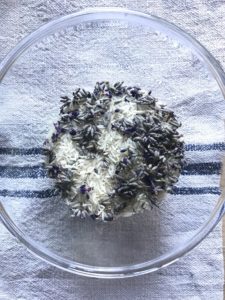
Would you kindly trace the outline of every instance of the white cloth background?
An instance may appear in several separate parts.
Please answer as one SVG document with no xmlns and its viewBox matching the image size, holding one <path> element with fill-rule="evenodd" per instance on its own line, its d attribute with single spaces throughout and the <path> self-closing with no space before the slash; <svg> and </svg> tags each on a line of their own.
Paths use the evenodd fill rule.
<svg viewBox="0 0 225 300">
<path fill-rule="evenodd" d="M 10 235 L 0 223 L 0 300 L 18 300 L 36 299 L 40 300 L 55 299 L 118 299 L 223 299 L 223 276 L 222 235 L 221 224 L 197 247 L 188 255 L 173 265 L 155 273 L 135 278 L 120 280 L 105 280 L 84 278 L 61 271 L 48 265 L 32 255 L 14 238 Z M 0 0 L 0 59 L 23 37 L 51 19 L 58 16 L 76 11 L 86 7 L 101 6 L 120 6 L 154 14 L 173 22 L 194 36 L 225 66 L 225 4 L 222 0 L 208 1 L 185 1 L 161 0 L 157 1 L 149 0 L 145 1 L 131 0 L 90 1 L 86 0 L 77 1 L 55 0 L 50 1 L 32 0 L 21 1 L 7 0 Z"/>
</svg>

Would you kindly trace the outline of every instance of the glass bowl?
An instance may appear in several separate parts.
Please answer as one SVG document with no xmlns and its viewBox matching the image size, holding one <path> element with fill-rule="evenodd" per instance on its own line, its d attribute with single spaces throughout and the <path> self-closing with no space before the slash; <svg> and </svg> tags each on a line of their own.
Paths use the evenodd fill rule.
<svg viewBox="0 0 225 300">
<path fill-rule="evenodd" d="M 22 40 L 5 58 L 0 65 L 0 97 L 1 103 L 0 136 L 1 145 L 0 152 L 0 212 L 3 223 L 29 250 L 48 262 L 67 271 L 91 277 L 108 278 L 122 278 L 152 272 L 173 262 L 196 246 L 213 228 L 218 222 L 223 214 L 224 196 L 221 186 L 221 169 L 225 148 L 224 143 L 224 75 L 219 65 L 204 47 L 182 30 L 162 19 L 142 13 L 118 8 L 97 8 L 71 14 L 54 20 L 40 28 Z M 78 86 L 92 90 L 96 81 L 107 80 L 111 82 L 124 81 L 126 85 L 139 85 L 142 89 L 152 90 L 152 94 L 176 112 L 182 124 L 181 132 L 184 136 L 186 147 L 185 155 L 186 165 L 172 194 L 168 194 L 160 207 L 128 218 L 120 218 L 114 222 L 102 223 L 70 217 L 70 211 L 61 198 L 53 193 L 53 181 L 46 177 L 41 165 L 43 158 L 42 146 L 54 121 L 58 116 L 60 96 L 71 94 Z"/>
</svg>

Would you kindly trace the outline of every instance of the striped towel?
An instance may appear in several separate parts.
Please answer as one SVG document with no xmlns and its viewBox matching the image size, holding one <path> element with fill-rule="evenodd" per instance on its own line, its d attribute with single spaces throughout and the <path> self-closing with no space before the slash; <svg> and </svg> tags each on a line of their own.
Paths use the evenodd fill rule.
<svg viewBox="0 0 225 300">
<path fill-rule="evenodd" d="M 132 45 L 138 45 L 137 52 L 127 53 L 127 61 L 120 61 L 116 65 L 115 58 L 119 60 L 118 50 L 114 51 L 111 46 L 115 39 L 111 37 L 112 32 L 107 28 L 108 43 L 106 49 L 96 49 L 95 36 L 90 36 L 91 45 L 83 43 L 81 49 L 74 47 L 71 52 L 67 51 L 66 39 L 62 48 L 58 48 L 59 37 L 53 38 L 34 48 L 17 63 L 0 86 L 1 103 L 0 134 L 0 192 L 1 200 L 16 223 L 20 221 L 22 230 L 29 230 L 30 236 L 44 243 L 47 239 L 56 238 L 54 231 L 46 234 L 46 225 L 53 214 L 58 219 L 69 216 L 68 210 L 53 192 L 53 184 L 41 167 L 42 153 L 42 144 L 48 132 L 48 128 L 57 117 L 58 111 L 57 103 L 59 95 L 67 93 L 86 82 L 92 87 L 96 80 L 92 82 L 88 76 L 89 60 L 99 63 L 99 80 L 115 80 L 115 68 L 121 67 L 120 72 L 116 73 L 116 80 L 127 80 L 144 88 L 152 87 L 154 95 L 160 99 L 166 99 L 182 120 L 186 149 L 185 155 L 187 163 L 178 183 L 163 205 L 162 214 L 168 218 L 161 218 L 160 230 L 168 238 L 168 244 L 173 243 L 174 231 L 181 242 L 185 232 L 191 236 L 197 228 L 203 224 L 218 199 L 220 192 L 219 186 L 221 163 L 225 149 L 224 136 L 225 103 L 216 83 L 202 69 L 201 61 L 193 59 L 190 72 L 190 61 L 185 61 L 179 70 L 159 50 L 156 58 L 151 55 L 151 35 L 147 49 L 143 49 L 140 39 L 140 31 L 130 35 L 125 51 Z M 223 279 L 222 232 L 220 223 L 215 230 L 197 247 L 188 255 L 173 265 L 152 274 L 122 281 L 118 280 L 107 281 L 84 278 L 58 270 L 35 258 L 13 239 L 3 226 L 0 227 L 0 300 L 28 300 L 32 299 L 45 300 L 54 298 L 73 300 L 74 298 L 91 300 L 100 299 L 147 299 L 185 299 L 190 300 L 208 299 L 223 300 Z M 223 61 L 224 46 L 221 32 L 224 26 L 223 17 L 224 6 L 223 1 L 166 1 L 133 1 L 129 0 L 91 1 L 70 1 L 52 0 L 51 4 L 40 1 L 4 1 L 0 2 L 1 21 L 0 22 L 1 58 L 13 47 L 20 38 L 54 17 L 76 11 L 83 7 L 100 5 L 123 6 L 161 16 L 178 24 L 197 37 Z M 145 58 L 146 73 L 140 74 L 135 66 Z M 178 54 L 179 48 L 174 48 L 175 62 L 181 62 Z M 107 50 L 107 67 L 103 67 L 102 57 Z M 63 239 L 64 230 L 63 222 L 58 230 Z M 157 59 L 161 62 L 157 67 L 153 62 Z M 68 72 L 68 61 L 73 71 Z M 138 227 L 134 235 L 143 230 Z M 57 211 L 52 212 L 52 207 L 58 207 Z M 53 68 L 44 68 L 51 64 Z M 166 42 L 162 40 L 162 48 Z M 62 66 L 59 71 L 58 64 Z"/>
</svg>

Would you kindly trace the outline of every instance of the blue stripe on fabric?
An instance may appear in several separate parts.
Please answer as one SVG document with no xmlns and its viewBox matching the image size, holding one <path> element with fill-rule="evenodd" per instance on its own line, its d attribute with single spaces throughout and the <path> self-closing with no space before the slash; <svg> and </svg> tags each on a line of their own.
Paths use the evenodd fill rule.
<svg viewBox="0 0 225 300">
<path fill-rule="evenodd" d="M 0 148 L 0 155 L 43 155 L 44 153 L 44 149 L 40 147 L 28 148 L 15 148 L 11 147 L 13 148 Z M 185 147 L 185 151 L 206 151 L 213 150 L 224 151 L 225 149 L 225 143 L 213 143 L 211 144 L 186 144 Z"/>
<path fill-rule="evenodd" d="M 185 151 L 206 151 L 213 150 L 224 151 L 225 149 L 225 143 L 213 143 L 211 144 L 186 144 L 185 147 Z"/>
<path fill-rule="evenodd" d="M 38 165 L 36 166 L 26 166 L 22 167 L 18 166 L 0 166 L 0 177 L 3 178 L 42 178 L 47 177 L 47 172 L 42 166 Z M 183 169 L 181 174 L 184 175 L 209 175 L 220 174 L 221 167 L 221 163 L 215 162 L 212 162 L 208 163 L 201 163 L 191 164 L 185 165 Z"/>
<path fill-rule="evenodd" d="M 0 196 L 4 197 L 8 197 L 29 198 L 47 198 L 56 196 L 60 193 L 57 190 L 53 189 L 49 189 L 37 191 L 27 190 L 17 190 L 11 191 L 13 190 L 9 190 L 3 189 L 5 190 L 0 190 Z"/>
<path fill-rule="evenodd" d="M 22 190 L 12 191 L 4 189 L 5 190 L 0 190 L 0 196 L 4 197 L 8 197 L 29 198 L 45 198 L 54 197 L 60 194 L 56 189 L 49 189 L 37 191 L 27 190 Z M 178 195 L 200 195 L 207 194 L 220 195 L 220 189 L 216 187 L 209 187 L 193 188 L 183 187 L 177 188 L 179 187 L 173 187 L 171 194 Z"/>
<path fill-rule="evenodd" d="M 43 167 L 39 166 L 27 166 L 23 167 L 15 166 L 0 166 L 0 177 L 3 178 L 42 178 L 47 177 L 47 172 Z"/>
<path fill-rule="evenodd" d="M 217 187 L 205 187 L 197 188 L 185 187 L 181 187 L 179 188 L 175 186 L 174 188 L 173 186 L 172 194 L 181 195 L 194 195 L 207 194 L 211 194 L 220 195 L 221 192 L 219 188 Z"/>
<path fill-rule="evenodd" d="M 32 155 L 43 155 L 44 153 L 44 149 L 39 147 L 34 147 L 36 148 L 0 148 L 0 155 Z"/>
<path fill-rule="evenodd" d="M 197 163 L 189 164 L 185 165 L 181 173 L 183 175 L 211 175 L 215 174 L 219 175 L 221 173 L 221 169 L 222 165 L 220 162 L 208 162 L 206 163 Z"/>
</svg>

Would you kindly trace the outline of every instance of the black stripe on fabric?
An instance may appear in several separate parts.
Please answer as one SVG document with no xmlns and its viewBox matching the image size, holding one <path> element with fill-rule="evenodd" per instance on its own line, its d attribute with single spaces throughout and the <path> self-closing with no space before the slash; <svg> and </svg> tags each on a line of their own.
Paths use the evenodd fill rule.
<svg viewBox="0 0 225 300">
<path fill-rule="evenodd" d="M 173 187 L 172 194 L 181 195 L 196 195 L 207 194 L 211 194 L 220 195 L 220 189 L 217 187 L 207 187 L 195 188 L 183 187 L 179 188 L 177 187 Z"/>
<path fill-rule="evenodd" d="M 15 148 L 11 147 L 13 148 L 0 148 L 0 155 L 43 155 L 44 153 L 44 149 L 40 147 L 28 148 Z M 185 151 L 206 151 L 213 150 L 224 151 L 225 149 L 225 143 L 213 143 L 211 144 L 186 144 L 185 147 Z"/>
<path fill-rule="evenodd" d="M 47 176 L 47 171 L 41 166 L 36 165 L 38 166 L 27 166 L 23 167 L 15 166 L 0 166 L 0 177 L 3 178 L 43 178 Z M 219 175 L 220 173 L 221 167 L 221 163 L 213 162 L 209 163 L 202 163 L 190 164 L 186 165 L 182 171 L 181 175 L 211 175 L 215 174 Z"/>
<path fill-rule="evenodd" d="M 48 198 L 57 196 L 59 193 L 57 190 L 53 189 L 48 189 L 40 191 L 25 190 L 12 191 L 4 189 L 5 190 L 0 190 L 0 196 L 4 197 L 8 197 L 29 198 Z M 179 187 L 174 187 L 172 192 L 171 193 L 175 195 L 198 195 L 209 194 L 220 195 L 220 189 L 216 187 L 209 187 L 193 188 L 183 187 L 177 188 Z"/>
</svg>

